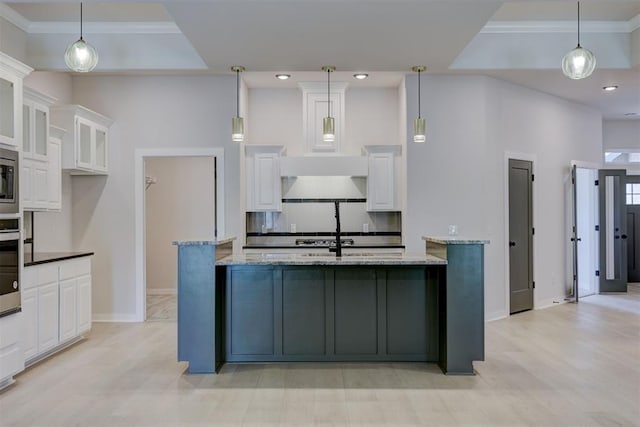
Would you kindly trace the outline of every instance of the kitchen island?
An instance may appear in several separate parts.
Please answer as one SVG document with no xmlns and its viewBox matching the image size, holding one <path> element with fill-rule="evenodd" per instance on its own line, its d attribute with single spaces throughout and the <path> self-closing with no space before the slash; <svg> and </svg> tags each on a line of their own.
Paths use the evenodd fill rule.
<svg viewBox="0 0 640 427">
<path fill-rule="evenodd" d="M 440 327 L 444 310 L 447 260 L 432 255 L 410 256 L 400 254 L 378 255 L 349 255 L 338 258 L 327 254 L 263 254 L 215 256 L 220 242 L 176 242 L 179 248 L 178 319 L 178 359 L 189 361 L 189 372 L 216 372 L 224 362 L 296 362 L 300 361 L 365 362 L 437 362 L 447 373 L 447 363 L 443 359 L 440 343 L 446 342 L 447 330 Z M 472 360 L 483 360 L 476 357 L 467 361 L 467 372 L 456 369 L 453 373 L 473 373 Z M 198 262 L 188 262 L 187 251 L 193 260 Z"/>
</svg>

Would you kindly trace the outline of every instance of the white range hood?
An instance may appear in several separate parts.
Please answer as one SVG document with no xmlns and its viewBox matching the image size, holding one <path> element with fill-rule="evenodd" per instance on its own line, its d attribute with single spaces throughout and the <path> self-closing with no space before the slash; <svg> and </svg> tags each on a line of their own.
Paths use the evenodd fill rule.
<svg viewBox="0 0 640 427">
<path fill-rule="evenodd" d="M 343 156 L 319 155 L 317 156 L 303 156 L 297 157 L 283 156 L 280 160 L 280 168 L 281 176 L 285 177 L 304 176 L 345 176 L 366 177 L 368 174 L 368 161 L 366 156 Z"/>
</svg>

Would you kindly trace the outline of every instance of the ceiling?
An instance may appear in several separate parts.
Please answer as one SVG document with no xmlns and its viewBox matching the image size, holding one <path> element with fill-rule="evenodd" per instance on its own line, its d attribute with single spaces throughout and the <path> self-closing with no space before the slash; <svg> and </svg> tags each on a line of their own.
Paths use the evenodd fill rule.
<svg viewBox="0 0 640 427">
<path fill-rule="evenodd" d="M 371 78 L 355 84 L 371 86 L 392 86 L 397 84 L 413 65 L 427 65 L 429 74 L 482 74 L 509 81 L 597 108 L 608 118 L 636 118 L 625 113 L 640 113 L 640 1 L 619 0 L 581 1 L 582 45 L 592 50 L 598 59 L 597 71 L 588 79 L 573 81 L 564 77 L 559 67 L 562 56 L 576 45 L 576 1 L 416 0 L 189 0 L 128 2 L 118 1 L 84 1 L 84 38 L 99 50 L 100 60 L 96 73 L 229 73 L 230 65 L 243 64 L 249 71 L 243 76 L 250 87 L 295 86 L 297 81 L 323 80 L 322 65 L 335 65 L 343 75 L 336 73 L 336 78 L 350 78 L 355 71 L 369 72 Z M 61 52 L 79 36 L 79 8 L 77 3 L 18 1 L 0 2 L 0 25 L 15 25 L 26 34 L 26 59 L 30 65 L 43 70 L 66 70 Z M 292 74 L 292 79 L 284 83 L 273 78 L 276 71 Z M 601 88 L 609 84 L 619 85 L 617 92 L 605 93 Z"/>
</svg>

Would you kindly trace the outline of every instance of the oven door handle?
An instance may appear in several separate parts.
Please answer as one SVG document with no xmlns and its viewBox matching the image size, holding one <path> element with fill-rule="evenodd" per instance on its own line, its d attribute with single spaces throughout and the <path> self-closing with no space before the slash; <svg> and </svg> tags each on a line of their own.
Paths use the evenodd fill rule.
<svg viewBox="0 0 640 427">
<path fill-rule="evenodd" d="M 0 241 L 4 241 L 19 240 L 20 238 L 20 233 L 18 232 L 10 232 L 6 233 L 0 233 Z"/>
</svg>

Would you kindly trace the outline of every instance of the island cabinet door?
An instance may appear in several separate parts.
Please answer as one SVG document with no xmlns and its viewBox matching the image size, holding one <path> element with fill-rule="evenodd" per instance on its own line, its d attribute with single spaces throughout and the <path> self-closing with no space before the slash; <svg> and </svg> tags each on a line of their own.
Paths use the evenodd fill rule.
<svg viewBox="0 0 640 427">
<path fill-rule="evenodd" d="M 282 332 L 283 355 L 324 355 L 327 351 L 326 321 L 327 299 L 327 286 L 325 279 L 326 269 L 317 269 L 305 268 L 301 269 L 282 269 Z"/>
<path fill-rule="evenodd" d="M 378 289 L 375 270 L 358 268 L 335 269 L 334 291 L 335 327 L 335 355 L 374 355 L 378 353 Z"/>
<path fill-rule="evenodd" d="M 274 274 L 278 274 L 273 269 L 268 267 L 264 268 L 252 267 L 247 268 L 237 267 L 230 270 L 230 277 L 227 283 L 227 360 L 243 360 L 243 356 L 252 356 L 251 360 L 259 360 L 254 356 L 273 356 L 274 352 Z"/>
</svg>

